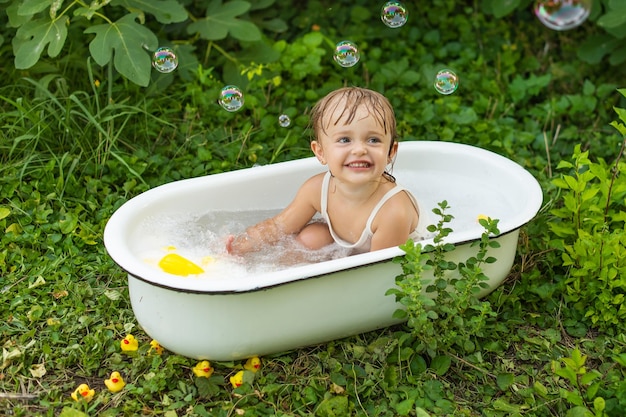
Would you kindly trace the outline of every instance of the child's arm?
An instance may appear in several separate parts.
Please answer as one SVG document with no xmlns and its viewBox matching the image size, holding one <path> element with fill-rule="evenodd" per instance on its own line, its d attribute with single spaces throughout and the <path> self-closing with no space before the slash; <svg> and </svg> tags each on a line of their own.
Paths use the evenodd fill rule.
<svg viewBox="0 0 626 417">
<path fill-rule="evenodd" d="M 229 236 L 226 243 L 226 249 L 228 253 L 238 255 L 261 250 L 266 245 L 270 245 L 276 242 L 285 236 L 297 233 L 308 223 L 318 210 L 321 188 L 321 180 L 316 176 L 305 182 L 299 190 L 294 199 L 282 212 L 273 217 L 248 228 L 245 233 L 237 236 Z"/>
<path fill-rule="evenodd" d="M 377 215 L 375 221 L 372 225 L 372 230 L 373 234 L 371 244 L 370 251 L 373 251 L 402 245 L 408 240 L 409 236 L 416 227 L 419 220 L 419 217 L 413 205 L 404 193 L 399 193 L 387 202 L 381 209 Z"/>
</svg>

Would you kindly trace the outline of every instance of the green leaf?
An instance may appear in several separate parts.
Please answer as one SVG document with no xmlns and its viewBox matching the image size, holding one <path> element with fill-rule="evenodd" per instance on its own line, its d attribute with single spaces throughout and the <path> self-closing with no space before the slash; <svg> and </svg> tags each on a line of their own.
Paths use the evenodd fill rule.
<svg viewBox="0 0 626 417">
<path fill-rule="evenodd" d="M 598 391 L 600 387 L 601 381 L 598 381 L 588 386 L 586 394 L 588 400 L 595 398 Z"/>
<path fill-rule="evenodd" d="M 614 121 L 609 124 L 620 132 L 619 133 L 623 135 L 624 136 L 626 136 L 626 126 L 623 124 Z"/>
<path fill-rule="evenodd" d="M 567 417 L 593 417 L 593 413 L 590 412 L 586 407 L 582 406 L 577 406 L 567 411 L 566 416 Z"/>
<path fill-rule="evenodd" d="M 395 366 L 389 366 L 385 369 L 384 373 L 383 380 L 387 385 L 389 387 L 396 387 L 398 383 L 398 374 L 397 370 Z"/>
<path fill-rule="evenodd" d="M 554 370 L 555 374 L 567 379 L 570 383 L 570 384 L 575 385 L 577 380 L 577 377 L 575 371 L 568 367 L 560 367 Z"/>
<path fill-rule="evenodd" d="M 451 358 L 448 356 L 443 355 L 434 357 L 431 363 L 431 368 L 437 375 L 442 376 L 447 372 L 450 367 L 451 363 Z"/>
<path fill-rule="evenodd" d="M 161 23 L 165 24 L 181 22 L 185 21 L 188 17 L 188 13 L 182 4 L 175 0 L 113 0 L 110 5 L 119 5 L 131 10 L 140 10 L 146 13 L 151 14 Z"/>
<path fill-rule="evenodd" d="M 284 20 L 277 18 L 272 19 L 259 22 L 260 26 L 268 30 L 273 32 L 280 33 L 287 31 L 288 26 Z"/>
<path fill-rule="evenodd" d="M 602 376 L 601 375 L 598 371 L 597 371 L 593 370 L 589 372 L 582 375 L 580 379 L 580 383 L 583 385 L 587 385 L 591 383 L 594 380 Z"/>
<path fill-rule="evenodd" d="M 8 208 L 4 207 L 0 207 L 0 220 L 5 218 L 9 216 L 11 212 L 12 211 Z"/>
<path fill-rule="evenodd" d="M 15 67 L 18 69 L 26 69 L 31 67 L 37 63 L 46 45 L 48 45 L 47 53 L 51 57 L 56 57 L 61 51 L 67 36 L 67 25 L 69 18 L 68 16 L 60 16 L 52 21 L 48 15 L 39 19 L 28 22 L 20 26 L 13 41 L 13 46 L 15 57 Z"/>
<path fill-rule="evenodd" d="M 606 407 L 606 403 L 604 399 L 605 398 L 600 397 L 596 397 L 593 402 L 594 406 L 594 410 L 598 412 L 602 412 L 604 411 Z"/>
<path fill-rule="evenodd" d="M 116 70 L 131 81 L 142 86 L 147 86 L 150 80 L 151 66 L 151 58 L 142 45 L 152 50 L 157 47 L 158 39 L 150 30 L 136 22 L 137 14 L 128 14 L 114 23 L 97 25 L 86 29 L 84 33 L 93 33 L 97 36 L 90 42 L 89 47 L 92 56 L 97 63 L 102 66 L 108 64 L 113 56 L 114 64 Z"/>
<path fill-rule="evenodd" d="M 626 109 L 615 107 L 613 107 L 618 116 L 622 121 L 626 122 Z"/>
<path fill-rule="evenodd" d="M 63 234 L 68 234 L 73 232 L 76 228 L 78 224 L 78 216 L 72 212 L 67 212 L 64 216 L 59 222 L 59 226 L 60 230 Z"/>
<path fill-rule="evenodd" d="M 403 320 L 407 318 L 408 316 L 407 312 L 405 310 L 401 309 L 396 309 L 393 314 L 392 317 L 395 319 Z"/>
<path fill-rule="evenodd" d="M 545 385 L 538 381 L 535 381 L 534 385 L 533 383 L 533 388 L 535 392 L 539 395 L 544 398 L 547 398 L 548 394 L 548 390 Z"/>
<path fill-rule="evenodd" d="M 24 0 L 18 7 L 17 13 L 22 16 L 31 16 L 44 10 L 50 6 L 50 0 Z"/>
<path fill-rule="evenodd" d="M 70 407 L 64 407 L 60 414 L 59 413 L 59 417 L 88 417 L 88 415 L 81 411 Z"/>
<path fill-rule="evenodd" d="M 350 414 L 349 409 L 349 402 L 347 396 L 333 396 L 325 399 L 321 402 L 315 411 L 315 415 L 321 417 L 326 417 L 345 416 Z"/>
<path fill-rule="evenodd" d="M 604 15 L 599 18 L 597 22 L 598 26 L 605 28 L 614 28 L 626 24 L 626 13 L 622 10 L 611 10 Z"/>
<path fill-rule="evenodd" d="M 403 416 L 405 416 L 409 414 L 409 413 L 413 408 L 414 402 L 415 402 L 414 398 L 409 398 L 400 402 L 395 406 L 397 414 Z"/>
<path fill-rule="evenodd" d="M 29 21 L 34 16 L 30 15 L 26 15 L 26 16 L 19 14 L 18 9 L 19 11 L 19 2 L 13 2 L 7 7 L 5 11 L 7 16 L 9 20 L 8 27 L 16 28 Z"/>
<path fill-rule="evenodd" d="M 518 413 L 521 411 L 521 407 L 517 405 L 511 404 L 506 400 L 502 398 L 499 398 L 494 401 L 493 406 L 494 409 L 500 411 L 504 411 L 510 413 Z"/>
<path fill-rule="evenodd" d="M 207 8 L 207 16 L 204 18 L 192 23 L 188 27 L 188 33 L 193 34 L 198 33 L 203 39 L 210 40 L 220 40 L 226 38 L 229 34 L 238 40 L 247 41 L 257 41 L 261 39 L 261 32 L 252 22 L 236 18 L 250 10 L 250 3 L 236 0 L 230 2 L 222 5 L 220 0 L 213 0 Z"/>
<path fill-rule="evenodd" d="M 514 11 L 520 4 L 520 0 L 500 0 L 492 2 L 492 11 L 495 17 L 498 18 L 504 17 Z"/>
<path fill-rule="evenodd" d="M 496 381 L 498 386 L 502 391 L 506 390 L 514 383 L 515 379 L 514 375 L 510 373 L 501 373 L 497 375 Z"/>
<path fill-rule="evenodd" d="M 620 354 L 613 356 L 613 360 L 623 367 L 626 367 L 626 353 L 620 353 Z"/>
<path fill-rule="evenodd" d="M 420 407 L 416 407 L 415 411 L 417 417 L 431 417 L 431 415 L 422 408 Z"/>
<path fill-rule="evenodd" d="M 602 35 L 595 35 L 587 37 L 582 43 L 578 49 L 577 54 L 580 59 L 588 63 L 595 64 L 599 63 L 605 55 L 609 54 L 620 44 L 620 40 L 608 35 L 600 34 Z"/>
</svg>

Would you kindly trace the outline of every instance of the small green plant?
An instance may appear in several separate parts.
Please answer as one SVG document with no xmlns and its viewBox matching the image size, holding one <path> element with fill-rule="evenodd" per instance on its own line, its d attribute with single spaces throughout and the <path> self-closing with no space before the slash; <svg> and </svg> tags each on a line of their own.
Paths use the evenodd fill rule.
<svg viewBox="0 0 626 417">
<path fill-rule="evenodd" d="M 431 357 L 454 351 L 469 353 L 475 351 L 475 343 L 471 340 L 480 335 L 489 318 L 495 315 L 489 302 L 478 299 L 478 294 L 486 285 L 487 278 L 482 269 L 484 264 L 496 262 L 495 258 L 488 255 L 488 248 L 498 248 L 500 244 L 489 237 L 500 233 L 497 227 L 498 220 L 488 219 L 480 219 L 480 223 L 485 229 L 479 241 L 474 244 L 479 247 L 476 255 L 458 263 L 448 260 L 448 255 L 456 248 L 453 244 L 444 242 L 446 238 L 453 230 L 446 226 L 454 217 L 446 212 L 450 208 L 444 200 L 432 211 L 441 218 L 436 225 L 429 225 L 428 230 L 436 234 L 433 240 L 435 245 L 427 245 L 422 249 L 421 244 L 410 241 L 400 248 L 406 252 L 404 257 L 398 259 L 402 266 L 402 274 L 395 278 L 397 287 L 391 289 L 386 293 L 395 295 L 397 301 L 405 307 L 396 311 L 393 315 L 398 318 L 407 318 L 407 323 L 416 341 L 415 352 L 425 352 Z M 432 278 L 424 275 L 426 271 L 432 271 Z"/>
</svg>

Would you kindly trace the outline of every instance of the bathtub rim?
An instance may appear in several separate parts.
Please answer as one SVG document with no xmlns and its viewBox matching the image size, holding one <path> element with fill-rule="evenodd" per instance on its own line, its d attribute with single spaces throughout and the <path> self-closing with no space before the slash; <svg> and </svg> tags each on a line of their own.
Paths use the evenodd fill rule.
<svg viewBox="0 0 626 417">
<path fill-rule="evenodd" d="M 200 285 L 194 284 L 195 277 L 178 277 L 156 270 L 125 252 L 120 247 L 126 248 L 125 241 L 118 236 L 124 236 L 124 224 L 129 222 L 122 217 L 132 214 L 151 201 L 157 199 L 158 193 L 183 182 L 192 188 L 197 182 L 206 181 L 206 175 L 167 183 L 153 188 L 128 200 L 114 212 L 107 223 L 104 233 L 104 241 L 108 254 L 128 275 L 156 286 L 179 292 L 206 294 L 232 294 L 263 290 L 295 281 L 303 280 L 383 262 L 390 262 L 396 257 L 404 255 L 404 251 L 397 247 L 301 266 L 292 267 L 256 275 L 251 275 L 251 279 L 242 279 L 235 282 L 221 277 L 214 280 L 203 280 Z M 515 171 L 512 175 L 520 180 L 530 194 L 524 207 L 509 221 L 499 221 L 500 236 L 517 231 L 533 219 L 543 203 L 543 192 L 536 178 L 515 161 L 489 150 L 470 145 L 451 142 L 427 141 L 408 141 L 399 143 L 401 148 L 408 147 L 416 147 L 428 150 L 434 147 L 437 152 L 461 152 L 474 155 L 480 161 L 488 159 L 493 165 Z M 259 167 L 248 168 L 217 174 L 223 179 L 240 177 L 255 169 L 273 169 L 283 173 L 296 164 L 307 164 L 313 166 L 318 163 L 314 157 L 310 157 Z M 445 243 L 460 245 L 479 240 L 481 236 L 474 230 L 463 230 L 453 233 L 445 239 Z M 421 244 L 433 244 L 432 239 L 425 239 Z M 172 279 L 172 284 L 167 283 L 167 279 Z"/>
<path fill-rule="evenodd" d="M 331 272 L 312 274 L 302 277 L 279 281 L 271 284 L 243 289 L 228 289 L 224 290 L 210 289 L 197 289 L 176 287 L 156 282 L 147 278 L 140 277 L 135 275 L 124 268 L 118 265 L 128 276 L 156 287 L 180 293 L 211 295 L 232 295 L 257 292 L 269 290 L 278 287 L 305 280 L 322 278 L 331 274 L 360 269 L 383 263 L 394 262 L 395 258 L 404 256 L 405 252 L 398 248 L 388 248 L 391 249 L 396 249 L 400 252 L 396 255 L 379 259 L 373 262 L 361 263 L 339 269 L 335 268 Z M 490 239 L 494 240 L 507 235 L 518 232 L 524 225 L 519 228 L 507 231 L 496 236 L 490 236 Z M 453 243 L 455 247 L 480 241 L 478 239 L 468 240 L 468 241 Z M 292 271 L 297 268 L 286 268 L 288 269 L 267 273 L 268 274 L 275 274 L 284 271 Z M 422 244 L 432 242 L 432 240 L 416 242 Z M 311 269 L 309 264 L 298 268 L 302 268 Z M 356 257 L 362 255 L 352 255 L 351 257 Z"/>
</svg>

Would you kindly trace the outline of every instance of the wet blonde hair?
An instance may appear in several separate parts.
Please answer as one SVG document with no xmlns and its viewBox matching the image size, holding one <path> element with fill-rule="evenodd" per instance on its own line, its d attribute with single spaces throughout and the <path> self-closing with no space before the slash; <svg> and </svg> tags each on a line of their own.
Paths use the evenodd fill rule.
<svg viewBox="0 0 626 417">
<path fill-rule="evenodd" d="M 358 109 L 363 105 L 368 111 L 369 115 L 372 115 L 383 128 L 384 132 L 390 134 L 391 140 L 390 152 L 397 138 L 397 126 L 394 111 L 388 99 L 381 94 L 375 91 L 359 87 L 344 87 L 331 92 L 319 101 L 313 108 L 311 112 L 311 125 L 313 130 L 314 136 L 313 140 L 317 140 L 320 132 L 326 133 L 325 127 L 332 125 L 336 125 L 340 122 L 350 123 L 354 118 Z M 341 106 L 343 107 L 336 120 L 330 120 L 330 116 Z"/>
</svg>

